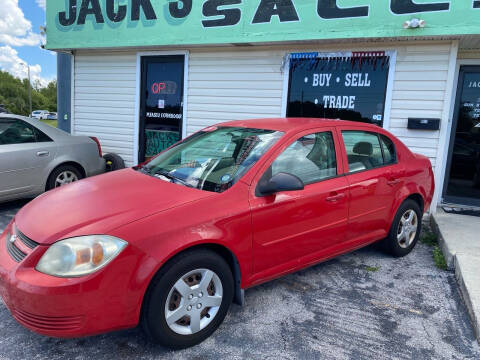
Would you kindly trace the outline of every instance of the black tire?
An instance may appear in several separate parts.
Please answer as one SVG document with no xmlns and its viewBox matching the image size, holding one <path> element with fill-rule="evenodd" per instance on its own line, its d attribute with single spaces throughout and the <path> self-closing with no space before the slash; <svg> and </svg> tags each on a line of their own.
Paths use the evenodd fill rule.
<svg viewBox="0 0 480 360">
<path fill-rule="evenodd" d="M 383 241 L 383 247 L 387 252 L 396 257 L 401 257 L 405 256 L 411 252 L 415 246 L 420 235 L 422 224 L 422 212 L 418 203 L 410 199 L 406 199 L 401 205 L 397 211 L 391 226 L 388 236 Z M 413 210 L 417 217 L 417 227 L 415 235 L 409 246 L 405 243 L 401 242 L 397 239 L 397 236 L 401 230 L 400 221 L 401 223 L 402 218 L 407 212 Z"/>
<path fill-rule="evenodd" d="M 225 318 L 234 295 L 234 282 L 230 267 L 224 259 L 216 253 L 206 249 L 201 249 L 184 252 L 180 254 L 161 268 L 152 281 L 145 296 L 142 308 L 141 323 L 144 331 L 150 340 L 173 349 L 180 349 L 190 347 L 199 343 L 206 339 L 218 328 Z M 187 335 L 182 335 L 172 330 L 167 323 L 165 313 L 165 307 L 170 292 L 176 282 L 186 274 L 197 269 L 205 269 L 213 271 L 220 279 L 223 289 L 221 304 L 210 323 L 198 332 Z M 179 301 L 181 305 L 188 306 L 187 299 L 183 297 Z"/>
<path fill-rule="evenodd" d="M 65 172 L 70 172 L 74 174 L 77 178 L 78 179 L 74 181 L 80 180 L 84 177 L 80 170 L 76 167 L 72 165 L 61 165 L 54 169 L 49 176 L 49 177 L 47 181 L 46 191 L 56 188 L 56 180 L 59 175 Z"/>
<path fill-rule="evenodd" d="M 125 164 L 123 159 L 118 155 L 114 153 L 107 153 L 109 154 L 104 154 L 103 157 L 106 161 L 106 172 L 108 172 L 123 169 L 125 168 Z"/>
</svg>

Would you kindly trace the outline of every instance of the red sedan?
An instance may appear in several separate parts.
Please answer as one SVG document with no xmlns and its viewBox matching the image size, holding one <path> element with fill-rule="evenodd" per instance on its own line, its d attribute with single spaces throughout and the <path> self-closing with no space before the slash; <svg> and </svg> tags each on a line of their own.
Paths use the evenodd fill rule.
<svg viewBox="0 0 480 360">
<path fill-rule="evenodd" d="M 78 337 L 142 325 L 150 339 L 173 348 L 183 348 L 199 343 L 213 333 L 223 320 L 232 301 L 242 304 L 244 289 L 378 241 L 394 256 L 404 256 L 412 250 L 418 240 L 423 212 L 429 208 L 434 189 L 432 169 L 428 159 L 411 151 L 390 133 L 373 125 L 333 120 L 289 118 L 229 122 L 207 128 L 178 143 L 144 165 L 86 179 L 49 192 L 32 201 L 19 212 L 1 235 L 0 250 L 0 293 L 14 317 L 22 324 L 35 332 L 55 337 Z"/>
</svg>

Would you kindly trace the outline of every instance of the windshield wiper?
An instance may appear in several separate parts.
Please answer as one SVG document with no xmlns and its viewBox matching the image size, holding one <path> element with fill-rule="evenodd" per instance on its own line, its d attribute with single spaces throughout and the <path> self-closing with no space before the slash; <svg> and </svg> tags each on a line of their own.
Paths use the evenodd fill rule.
<svg viewBox="0 0 480 360">
<path fill-rule="evenodd" d="M 177 182 L 188 187 L 192 187 L 193 188 L 194 186 L 188 183 L 184 180 L 171 174 L 171 173 L 163 169 L 159 169 L 154 172 L 153 175 L 158 175 L 163 176 L 175 182 Z"/>
<path fill-rule="evenodd" d="M 149 167 L 146 165 L 140 165 L 142 166 L 138 166 L 136 170 L 146 174 L 150 174 L 150 167 Z"/>
</svg>

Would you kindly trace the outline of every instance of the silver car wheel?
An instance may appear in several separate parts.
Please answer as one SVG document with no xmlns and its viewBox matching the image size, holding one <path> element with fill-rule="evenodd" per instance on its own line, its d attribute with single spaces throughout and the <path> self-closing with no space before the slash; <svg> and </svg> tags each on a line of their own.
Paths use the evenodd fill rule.
<svg viewBox="0 0 480 360">
<path fill-rule="evenodd" d="M 403 214 L 398 225 L 397 234 L 397 239 L 399 246 L 403 248 L 407 248 L 411 245 L 415 238 L 417 233 L 418 225 L 418 217 L 415 211 L 410 209 Z"/>
<path fill-rule="evenodd" d="M 216 273 L 207 269 L 196 269 L 185 274 L 179 279 L 178 279 L 169 292 L 165 305 L 165 319 L 170 329 L 176 333 L 182 335 L 192 335 L 202 330 L 210 324 L 218 312 L 222 303 L 223 293 L 223 287 L 220 279 Z"/>
<path fill-rule="evenodd" d="M 55 181 L 55 188 L 58 187 L 63 186 L 65 185 L 79 180 L 77 176 L 74 172 L 67 170 L 62 172 L 57 176 L 57 177 Z"/>
</svg>

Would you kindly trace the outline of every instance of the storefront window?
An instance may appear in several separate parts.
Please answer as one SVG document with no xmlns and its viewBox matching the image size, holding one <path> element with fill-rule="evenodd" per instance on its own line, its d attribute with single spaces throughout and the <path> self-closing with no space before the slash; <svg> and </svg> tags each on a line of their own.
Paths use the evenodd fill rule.
<svg viewBox="0 0 480 360">
<path fill-rule="evenodd" d="M 309 117 L 339 119 L 372 123 L 383 126 L 385 102 L 389 68 L 389 56 L 381 52 L 369 53 L 313 54 L 292 54 L 290 62 L 289 87 L 287 110 L 287 117 Z"/>
</svg>

